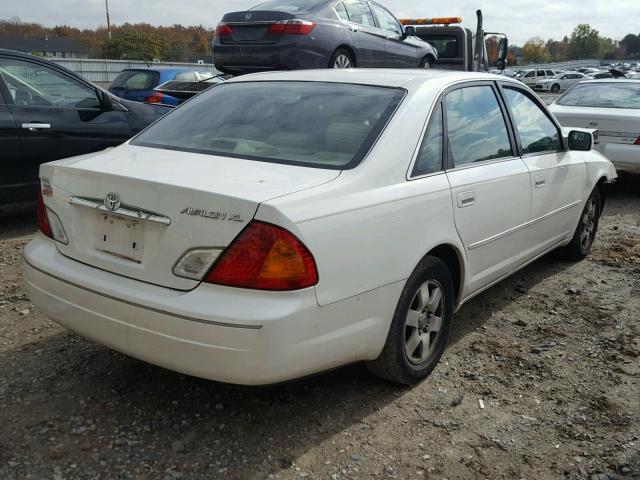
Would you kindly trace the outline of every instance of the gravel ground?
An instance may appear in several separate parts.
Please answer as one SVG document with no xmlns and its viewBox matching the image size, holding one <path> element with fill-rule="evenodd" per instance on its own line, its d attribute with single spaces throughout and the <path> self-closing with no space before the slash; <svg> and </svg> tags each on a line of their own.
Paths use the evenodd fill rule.
<svg viewBox="0 0 640 480">
<path fill-rule="evenodd" d="M 40 315 L 30 303 L 22 282 L 20 251 L 36 231 L 31 215 L 0 219 L 0 479 L 297 479 L 406 479 L 557 478 L 600 480 L 640 478 L 640 177 L 628 177 L 613 188 L 591 256 L 577 265 L 546 257 L 474 299 L 457 314 L 449 348 L 431 377 L 415 388 L 403 388 L 378 380 L 359 364 L 298 382 L 265 388 L 238 387 L 191 378 L 137 361 L 75 336 Z"/>
</svg>

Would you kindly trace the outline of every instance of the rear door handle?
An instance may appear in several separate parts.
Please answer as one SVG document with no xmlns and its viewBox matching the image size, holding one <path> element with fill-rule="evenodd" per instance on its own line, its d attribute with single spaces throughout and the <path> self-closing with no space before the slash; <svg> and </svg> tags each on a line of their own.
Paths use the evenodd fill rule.
<svg viewBox="0 0 640 480">
<path fill-rule="evenodd" d="M 23 129 L 28 129 L 28 130 L 33 132 L 44 129 L 50 129 L 51 125 L 47 123 L 23 123 L 22 126 Z"/>
<path fill-rule="evenodd" d="M 472 190 L 458 193 L 457 198 L 457 207 L 461 208 L 473 205 L 475 202 L 475 194 Z"/>
<path fill-rule="evenodd" d="M 535 187 L 538 188 L 544 187 L 546 183 L 546 179 L 545 176 L 541 175 L 535 177 Z"/>
</svg>

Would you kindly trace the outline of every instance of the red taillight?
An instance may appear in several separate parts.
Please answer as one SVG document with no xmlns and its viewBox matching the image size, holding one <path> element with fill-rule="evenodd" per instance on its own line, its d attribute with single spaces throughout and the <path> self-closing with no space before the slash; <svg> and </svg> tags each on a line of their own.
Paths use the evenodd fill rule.
<svg viewBox="0 0 640 480">
<path fill-rule="evenodd" d="M 640 145 L 640 136 L 635 140 L 634 145 Z"/>
<path fill-rule="evenodd" d="M 164 95 L 165 94 L 163 94 L 159 92 L 156 92 L 151 95 L 145 98 L 143 102 L 150 103 L 162 103 Z"/>
<path fill-rule="evenodd" d="M 316 265 L 312 255 L 303 243 L 291 233 L 281 227 L 258 221 L 252 221 L 223 253 L 205 279 L 205 282 L 237 287 L 264 290 L 297 290 L 315 285 L 319 281 Z"/>
<path fill-rule="evenodd" d="M 308 35 L 315 27 L 317 23 L 309 21 L 297 19 L 293 19 L 288 21 L 282 21 L 272 24 L 269 29 L 269 34 L 276 35 L 288 34 L 293 35 Z"/>
<path fill-rule="evenodd" d="M 233 33 L 233 28 L 229 25 L 221 23 L 217 26 L 215 33 L 215 37 L 227 37 L 232 35 Z"/>
<path fill-rule="evenodd" d="M 53 235 L 44 203 L 42 192 L 42 189 L 40 188 L 39 192 L 37 208 L 37 216 L 39 229 L 41 233 L 48 237 L 53 239 Z"/>
</svg>

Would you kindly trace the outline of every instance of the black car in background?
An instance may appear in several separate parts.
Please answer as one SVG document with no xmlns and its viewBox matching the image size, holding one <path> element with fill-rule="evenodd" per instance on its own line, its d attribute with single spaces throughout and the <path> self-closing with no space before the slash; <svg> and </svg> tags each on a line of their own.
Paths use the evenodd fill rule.
<svg viewBox="0 0 640 480">
<path fill-rule="evenodd" d="M 413 27 L 404 28 L 396 18 L 383 6 L 375 2 L 363 0 L 268 0 L 247 11 L 235 12 L 226 14 L 217 28 L 213 43 L 214 61 L 216 68 L 226 73 L 239 74 L 266 70 L 367 67 L 410 68 L 429 68 L 437 58 L 437 51 L 429 44 L 413 36 Z"/>
<path fill-rule="evenodd" d="M 170 110 L 170 107 L 142 104 L 116 98 L 104 90 L 86 81 L 76 74 L 52 62 L 31 55 L 0 49 L 0 204 L 5 204 L 31 201 L 37 199 L 39 166 L 43 163 L 77 155 L 94 152 L 122 143 Z"/>
</svg>

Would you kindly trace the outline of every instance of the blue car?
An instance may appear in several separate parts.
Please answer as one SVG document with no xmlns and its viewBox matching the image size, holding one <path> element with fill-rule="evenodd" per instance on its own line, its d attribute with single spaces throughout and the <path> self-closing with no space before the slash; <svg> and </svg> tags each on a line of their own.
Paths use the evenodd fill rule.
<svg viewBox="0 0 640 480">
<path fill-rule="evenodd" d="M 118 76 L 109 86 L 108 91 L 121 98 L 133 101 L 178 106 L 183 100 L 154 90 L 157 86 L 169 81 L 197 82 L 212 76 L 212 74 L 204 72 L 200 72 L 189 68 L 157 67 L 158 68 L 125 69 Z"/>
</svg>

